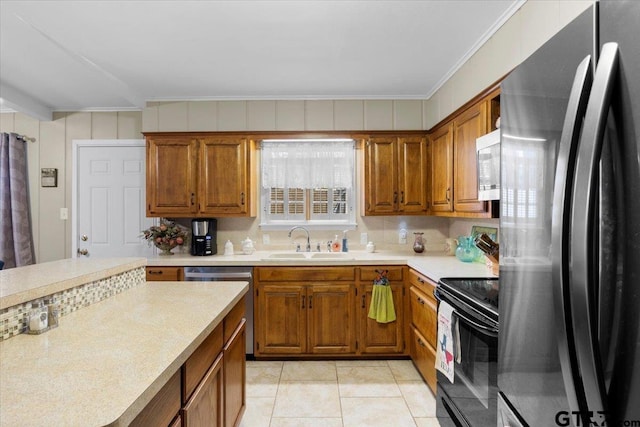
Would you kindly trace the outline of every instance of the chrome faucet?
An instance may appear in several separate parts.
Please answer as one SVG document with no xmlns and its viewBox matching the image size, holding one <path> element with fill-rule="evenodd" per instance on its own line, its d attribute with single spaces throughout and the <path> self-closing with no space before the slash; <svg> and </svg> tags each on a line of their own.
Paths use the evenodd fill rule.
<svg viewBox="0 0 640 427">
<path fill-rule="evenodd" d="M 301 229 L 305 231 L 307 235 L 306 252 L 311 252 L 310 237 L 308 229 L 304 228 L 306 227 L 298 226 L 294 226 L 289 230 L 288 237 L 290 238 L 292 234 L 293 231 L 297 229 Z"/>
</svg>

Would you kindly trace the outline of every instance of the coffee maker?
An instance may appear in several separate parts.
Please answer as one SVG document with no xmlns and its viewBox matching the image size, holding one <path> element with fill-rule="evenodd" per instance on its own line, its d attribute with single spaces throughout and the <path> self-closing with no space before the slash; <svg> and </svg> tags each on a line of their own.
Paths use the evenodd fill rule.
<svg viewBox="0 0 640 427">
<path fill-rule="evenodd" d="M 212 218 L 192 219 L 192 233 L 191 254 L 195 256 L 207 256 L 217 254 L 217 243 L 216 238 L 217 220 Z"/>
</svg>

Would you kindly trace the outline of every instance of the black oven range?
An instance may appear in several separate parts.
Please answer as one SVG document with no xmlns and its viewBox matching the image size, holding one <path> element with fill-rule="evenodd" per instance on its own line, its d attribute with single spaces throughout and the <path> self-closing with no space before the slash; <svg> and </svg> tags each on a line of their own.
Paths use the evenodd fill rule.
<svg viewBox="0 0 640 427">
<path fill-rule="evenodd" d="M 455 358 L 453 383 L 442 373 L 437 373 L 437 399 L 436 414 L 441 427 L 457 426 L 474 427 L 495 426 L 497 421 L 497 389 L 498 311 L 499 280 L 495 278 L 442 278 L 439 282 L 435 294 L 438 301 L 444 301 L 453 307 L 453 323 L 459 330 L 459 355 Z"/>
</svg>

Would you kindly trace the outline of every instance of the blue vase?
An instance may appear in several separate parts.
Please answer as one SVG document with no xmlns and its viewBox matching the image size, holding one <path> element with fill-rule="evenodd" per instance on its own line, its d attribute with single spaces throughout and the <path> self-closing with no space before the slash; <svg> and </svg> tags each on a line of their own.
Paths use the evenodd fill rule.
<svg viewBox="0 0 640 427">
<path fill-rule="evenodd" d="M 476 257 L 477 253 L 475 249 L 475 244 L 472 236 L 460 236 L 458 239 L 458 245 L 455 252 L 455 256 L 462 262 L 472 262 Z"/>
</svg>

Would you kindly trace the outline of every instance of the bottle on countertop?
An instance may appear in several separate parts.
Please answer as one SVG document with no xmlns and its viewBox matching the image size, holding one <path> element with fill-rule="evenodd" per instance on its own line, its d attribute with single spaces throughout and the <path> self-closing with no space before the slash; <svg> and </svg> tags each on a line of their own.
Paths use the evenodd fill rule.
<svg viewBox="0 0 640 427">
<path fill-rule="evenodd" d="M 341 244 L 337 234 L 336 234 L 331 246 L 332 252 L 340 252 L 341 248 Z"/>
<path fill-rule="evenodd" d="M 342 245 L 342 252 L 348 252 L 347 235 L 347 230 L 344 230 L 343 232 Z"/>
</svg>

